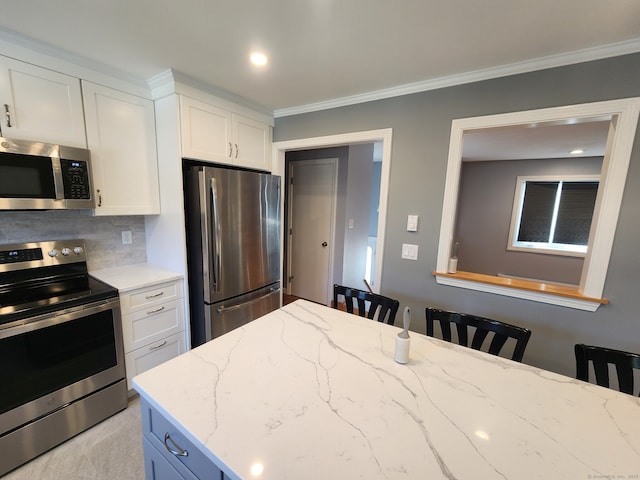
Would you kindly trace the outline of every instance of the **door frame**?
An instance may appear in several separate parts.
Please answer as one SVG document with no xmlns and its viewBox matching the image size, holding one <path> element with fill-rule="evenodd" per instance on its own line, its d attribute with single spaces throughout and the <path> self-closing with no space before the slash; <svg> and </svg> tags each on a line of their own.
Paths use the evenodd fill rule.
<svg viewBox="0 0 640 480">
<path fill-rule="evenodd" d="M 332 164 L 333 168 L 333 186 L 331 219 L 329 239 L 329 265 L 327 283 L 326 288 L 327 294 L 324 300 L 326 305 L 330 305 L 332 297 L 332 291 L 334 268 L 334 256 L 335 252 L 334 248 L 336 239 L 336 230 L 335 226 L 337 206 L 337 188 L 339 163 L 339 159 L 334 157 L 328 157 L 323 159 L 314 159 L 290 161 L 286 179 L 288 185 L 290 185 L 289 196 L 289 205 L 287 209 L 287 223 L 285 232 L 288 236 L 292 228 L 292 224 L 293 218 L 292 214 L 293 196 L 293 191 L 295 191 L 295 182 L 291 185 L 290 181 L 294 165 L 303 163 L 310 164 L 318 164 L 325 163 Z M 292 244 L 289 240 L 285 254 L 287 255 L 287 286 L 285 290 L 288 294 L 292 294 L 291 289 L 291 282 L 289 279 L 291 275 L 292 263 L 291 259 L 292 253 Z"/>
<path fill-rule="evenodd" d="M 275 142 L 272 145 L 272 173 L 286 179 L 285 162 L 285 155 L 287 151 L 344 146 L 358 144 L 382 142 L 382 166 L 380 190 L 377 238 L 377 254 L 376 254 L 374 283 L 371 288 L 375 293 L 380 293 L 383 269 L 382 268 L 385 248 L 385 236 L 388 201 L 389 180 L 391 165 L 392 128 L 357 132 L 356 132 Z M 284 223 L 283 221 L 280 250 L 284 253 Z M 281 192 L 281 211 L 284 211 L 284 192 Z M 282 276 L 283 263 L 281 260 L 280 267 Z"/>
</svg>

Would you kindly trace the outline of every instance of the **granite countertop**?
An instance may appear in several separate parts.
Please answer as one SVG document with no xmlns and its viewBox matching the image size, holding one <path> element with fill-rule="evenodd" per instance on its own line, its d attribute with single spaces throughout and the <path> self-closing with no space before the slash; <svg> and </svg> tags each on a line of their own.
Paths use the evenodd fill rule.
<svg viewBox="0 0 640 480">
<path fill-rule="evenodd" d="M 395 337 L 401 329 L 305 301 L 299 300 L 133 378 L 135 389 L 165 416 L 180 426 L 180 431 L 233 479 L 445 479 L 546 479 L 637 478 L 640 473 L 640 398 L 639 398 L 421 335 L 411 333 L 410 361 L 405 366 L 394 362 Z M 425 321 L 415 314 L 413 322 Z"/>
<path fill-rule="evenodd" d="M 142 288 L 160 283 L 182 279 L 184 275 L 145 263 L 136 264 L 91 271 L 89 272 L 92 276 L 115 287 L 121 292 L 126 292 L 133 289 Z"/>
</svg>

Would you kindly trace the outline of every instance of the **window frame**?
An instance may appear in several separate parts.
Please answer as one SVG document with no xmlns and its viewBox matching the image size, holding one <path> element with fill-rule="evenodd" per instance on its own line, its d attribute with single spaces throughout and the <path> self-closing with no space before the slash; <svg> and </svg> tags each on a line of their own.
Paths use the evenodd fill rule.
<svg viewBox="0 0 640 480">
<path fill-rule="evenodd" d="M 524 204 L 524 196 L 526 191 L 525 184 L 528 182 L 562 182 L 567 183 L 590 182 L 596 182 L 600 183 L 600 175 L 554 175 L 550 176 L 518 176 L 516 180 L 516 184 L 512 212 L 509 234 L 507 242 L 507 250 L 512 251 L 578 257 L 584 258 L 587 253 L 588 245 L 583 248 L 572 249 L 564 244 L 536 242 L 526 242 L 517 240 L 520 228 L 522 211 Z M 592 227 L 595 211 L 595 206 L 592 215 Z"/>
</svg>

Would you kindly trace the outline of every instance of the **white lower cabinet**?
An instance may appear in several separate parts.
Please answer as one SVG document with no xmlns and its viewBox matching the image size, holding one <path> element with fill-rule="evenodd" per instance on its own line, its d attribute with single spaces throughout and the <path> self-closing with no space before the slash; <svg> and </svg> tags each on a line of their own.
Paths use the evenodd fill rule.
<svg viewBox="0 0 640 480">
<path fill-rule="evenodd" d="M 137 375 L 158 365 L 172 359 L 185 352 L 185 345 L 184 334 L 180 333 L 166 338 L 149 345 L 137 349 L 125 354 L 125 360 L 127 375 L 127 384 L 129 391 L 133 388 L 130 380 Z"/>
<path fill-rule="evenodd" d="M 132 389 L 131 379 L 141 373 L 181 354 L 186 351 L 185 338 L 185 319 L 183 297 L 183 280 L 178 280 L 149 285 L 143 288 L 131 289 L 120 292 L 122 315 L 123 341 L 124 345 L 128 390 Z"/>
</svg>

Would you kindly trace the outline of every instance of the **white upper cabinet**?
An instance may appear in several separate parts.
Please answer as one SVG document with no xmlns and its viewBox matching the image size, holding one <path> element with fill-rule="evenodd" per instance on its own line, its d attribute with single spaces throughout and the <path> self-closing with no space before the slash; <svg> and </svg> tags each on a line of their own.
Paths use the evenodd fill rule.
<svg viewBox="0 0 640 480">
<path fill-rule="evenodd" d="M 96 210 L 95 215 L 127 215 L 160 214 L 154 106 L 152 101 L 113 89 L 83 81 L 82 86 L 84 97 L 88 146 L 91 152 Z"/>
<path fill-rule="evenodd" d="M 3 136 L 86 148 L 86 142 L 80 79 L 5 57 L 0 57 L 0 129 Z"/>
<path fill-rule="evenodd" d="M 235 140 L 234 145 L 234 156 L 233 163 L 237 165 L 266 171 L 270 170 L 270 150 L 272 141 L 271 132 L 271 128 L 265 124 L 237 114 L 232 114 L 232 126 L 233 136 Z"/>
<path fill-rule="evenodd" d="M 183 157 L 225 163 L 232 163 L 233 146 L 231 124 L 231 112 L 189 97 L 180 96 L 181 118 L 181 129 L 182 151 Z"/>
<path fill-rule="evenodd" d="M 215 162 L 268 171 L 270 166 L 271 129 L 269 125 L 225 109 L 187 96 L 180 95 L 182 157 Z"/>
</svg>

